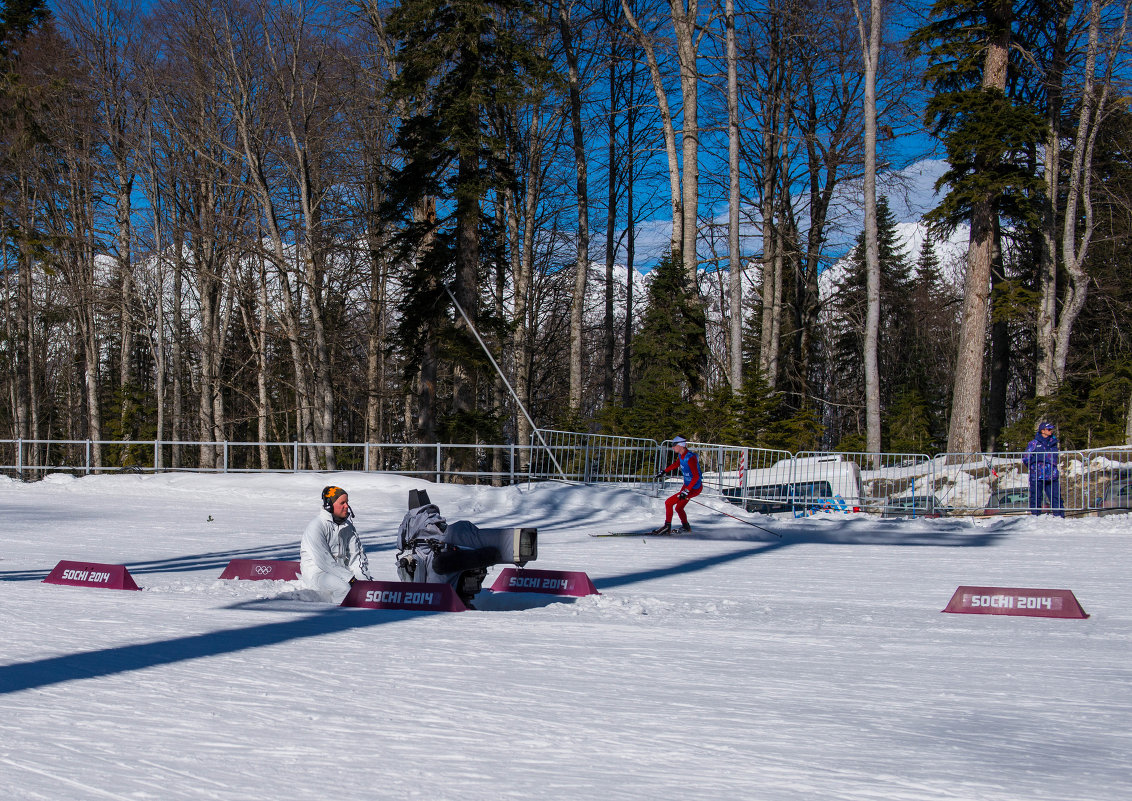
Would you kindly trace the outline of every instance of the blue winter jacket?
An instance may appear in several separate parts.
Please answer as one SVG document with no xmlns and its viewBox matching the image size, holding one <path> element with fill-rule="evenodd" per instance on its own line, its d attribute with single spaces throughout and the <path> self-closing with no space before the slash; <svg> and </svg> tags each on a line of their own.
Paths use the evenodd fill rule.
<svg viewBox="0 0 1132 801">
<path fill-rule="evenodd" d="M 1058 440 L 1056 435 L 1052 434 L 1048 437 L 1043 437 L 1039 431 L 1033 440 L 1029 442 L 1022 460 L 1029 469 L 1029 476 L 1031 480 L 1055 480 L 1059 478 L 1058 463 Z"/>
</svg>

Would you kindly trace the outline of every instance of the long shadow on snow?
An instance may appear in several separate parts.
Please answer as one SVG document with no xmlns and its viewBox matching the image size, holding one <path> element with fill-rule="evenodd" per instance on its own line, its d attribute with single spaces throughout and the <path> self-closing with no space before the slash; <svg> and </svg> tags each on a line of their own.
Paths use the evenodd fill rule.
<svg viewBox="0 0 1132 801">
<path fill-rule="evenodd" d="M 845 518 L 824 518 L 767 523 L 766 527 L 782 535 L 781 544 L 812 544 L 946 547 L 985 547 L 994 545 L 1022 523 L 1021 519 L 996 519 L 986 526 L 976 527 L 970 521 L 962 519 L 939 519 L 917 520 L 907 519 Z M 751 526 L 716 526 L 688 535 L 677 535 L 679 539 L 698 539 L 716 541 L 766 541 L 767 534 Z"/>
<path fill-rule="evenodd" d="M 820 520 L 801 525 L 779 526 L 783 535 L 781 539 L 731 552 L 692 559 L 666 567 L 643 570 L 594 580 L 594 586 L 600 590 L 666 577 L 696 572 L 749 557 L 763 555 L 789 546 L 803 544 L 941 547 L 985 547 L 993 545 L 1017 525 L 1018 521 L 996 521 L 986 528 L 974 529 L 964 521 L 935 521 L 910 531 L 909 521 L 895 520 L 878 522 L 874 519 L 840 521 Z M 748 528 L 744 531 L 729 530 L 733 537 L 723 531 L 674 536 L 682 541 L 745 542 L 765 540 L 768 535 L 758 529 Z M 657 538 L 648 541 L 663 543 L 668 538 Z"/>
<path fill-rule="evenodd" d="M 569 492 L 552 493 L 538 498 L 538 512 L 537 527 L 542 532 L 564 527 L 576 528 L 591 524 L 596 529 L 605 529 L 609 512 L 607 508 L 592 505 L 594 497 L 593 487 L 585 487 L 586 494 L 579 496 Z M 476 514 L 472 522 L 487 528 L 501 528 L 532 525 L 529 515 L 525 517 L 521 507 L 493 515 L 489 509 Z M 441 511 L 450 522 L 464 518 L 465 513 L 459 512 L 448 514 L 442 506 Z M 614 499 L 619 494 L 632 492 L 624 489 L 606 490 Z M 577 503 L 574 497 L 581 497 L 590 500 L 590 506 Z M 640 497 L 631 493 L 628 497 Z"/>
<path fill-rule="evenodd" d="M 307 638 L 367 628 L 437 613 L 427 612 L 388 612 L 376 614 L 369 610 L 353 610 L 334 607 L 301 618 L 169 639 L 157 642 L 128 645 L 0 666 L 0 695 L 48 686 L 74 680 L 96 678 L 202 658 L 232 653 Z"/>
<path fill-rule="evenodd" d="M 222 571 L 231 559 L 274 559 L 295 561 L 299 559 L 298 545 L 301 534 L 300 528 L 293 541 L 285 543 L 177 556 L 164 559 L 138 562 L 124 562 L 133 576 L 159 573 L 194 572 L 208 570 Z M 606 515 L 606 510 L 575 506 L 568 492 L 540 500 L 539 529 L 552 530 L 557 526 L 577 527 L 591 520 L 597 521 Z M 370 529 L 357 525 L 368 555 L 396 550 L 396 526 L 390 530 L 388 526 Z M 529 524 L 529 519 L 523 519 L 520 512 L 514 510 L 497 516 L 485 513 L 476 516 L 474 522 L 483 527 L 503 527 Z M 53 562 L 41 569 L 0 571 L 0 581 L 41 581 L 56 564 Z M 462 519 L 462 514 L 448 515 L 449 520 Z M 120 564 L 119 557 L 107 557 L 114 564 Z"/>
<path fill-rule="evenodd" d="M 299 561 L 299 543 L 297 537 L 293 542 L 178 556 L 157 560 L 124 563 L 133 576 L 160 573 L 196 572 L 210 569 L 220 571 L 233 559 L 265 559 Z M 20 581 L 43 580 L 54 566 L 53 562 L 48 568 L 37 570 L 0 571 L 0 581 Z M 379 543 L 365 543 L 365 551 L 369 554 L 394 550 L 395 544 L 391 541 Z"/>
<path fill-rule="evenodd" d="M 596 588 L 600 590 L 671 576 L 695 572 L 749 557 L 759 555 L 785 547 L 787 543 L 773 542 L 725 554 L 715 554 L 711 556 L 690 560 L 664 568 L 656 568 L 597 579 L 593 582 Z"/>
<path fill-rule="evenodd" d="M 0 667 L 0 695 L 74 680 L 106 676 L 204 657 L 231 653 L 289 641 L 375 626 L 431 614 L 427 612 L 387 612 L 378 616 L 363 610 L 344 610 L 337 607 L 298 619 L 171 639 L 159 642 L 131 645 L 39 660 Z M 789 526 L 782 540 L 763 543 L 731 552 L 693 559 L 667 567 L 631 572 L 594 581 L 599 590 L 670 576 L 690 573 L 798 544 L 807 544 L 984 547 L 994 544 L 1018 524 L 1013 520 L 983 528 L 979 534 L 964 534 L 972 529 L 964 524 L 934 526 L 912 533 L 898 521 L 878 526 L 875 521 L 848 521 L 831 526 L 815 520 L 812 524 Z M 719 535 L 698 535 L 695 539 L 743 541 Z"/>
</svg>

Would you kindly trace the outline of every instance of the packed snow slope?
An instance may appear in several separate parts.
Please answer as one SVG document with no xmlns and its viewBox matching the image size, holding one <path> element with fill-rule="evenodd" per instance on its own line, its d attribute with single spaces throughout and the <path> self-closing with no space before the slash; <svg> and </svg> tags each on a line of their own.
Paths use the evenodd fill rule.
<svg viewBox="0 0 1132 801">
<path fill-rule="evenodd" d="M 693 503 L 694 537 L 593 539 L 589 533 L 650 528 L 662 519 L 661 501 L 625 489 L 544 485 L 514 488 L 465 487 L 362 474 L 241 476 L 167 474 L 158 476 L 50 477 L 38 483 L 0 482 L 0 797 L 7 799 L 754 799 L 765 801 L 965 799 L 1111 801 L 1132 799 L 1132 584 L 1127 580 L 1132 526 L 1130 517 L 895 520 L 833 514 L 800 520 L 750 517 L 780 538 Z M 394 580 L 393 542 L 411 487 L 426 487 L 446 517 L 492 526 L 538 526 L 539 568 L 588 571 L 602 595 L 576 599 L 521 594 L 478 597 L 479 612 L 428 614 L 337 608 L 288 583 L 217 580 L 230 558 L 296 558 L 300 530 L 317 513 L 319 489 L 330 480 L 347 488 L 375 578 Z M 1091 618 L 1082 621 L 940 613 L 961 584 L 1073 589 Z M 128 564 L 143 593 L 58 586 L 40 581 L 60 559 Z"/>
</svg>

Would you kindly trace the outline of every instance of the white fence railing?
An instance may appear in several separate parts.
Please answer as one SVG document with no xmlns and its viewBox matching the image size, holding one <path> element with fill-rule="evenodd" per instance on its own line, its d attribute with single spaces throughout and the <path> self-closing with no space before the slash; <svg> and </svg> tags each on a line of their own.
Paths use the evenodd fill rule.
<svg viewBox="0 0 1132 801">
<path fill-rule="evenodd" d="M 531 480 L 547 480 L 560 479 L 582 483 L 633 483 L 652 482 L 657 469 L 658 445 L 655 440 L 552 430 L 541 430 L 541 439 L 533 435 L 530 447 L 531 459 L 527 474 Z"/>
<path fill-rule="evenodd" d="M 1132 511 L 1132 447 L 1069 451 L 1053 454 L 1056 466 L 1041 467 L 1025 453 L 893 454 L 791 452 L 698 442 L 688 443 L 698 456 L 706 497 L 717 497 L 753 512 L 807 514 L 824 511 L 873 513 L 891 517 L 922 516 Z M 0 471 L 28 478 L 59 471 L 78 473 L 191 471 L 200 472 L 282 472 L 356 470 L 418 476 L 437 482 L 454 480 L 506 484 L 545 480 L 639 485 L 656 494 L 675 489 L 679 476 L 654 477 L 673 460 L 668 441 L 546 430 L 528 444 L 289 443 L 48 440 L 0 440 Z"/>
<path fill-rule="evenodd" d="M 1039 475 L 1033 467 L 1043 460 L 1024 453 L 919 454 L 818 452 L 790 452 L 689 441 L 688 446 L 697 453 L 706 496 L 715 496 L 756 513 L 791 512 L 797 516 L 825 511 L 874 513 L 890 517 L 1020 514 L 1132 510 L 1132 447 L 1062 452 L 1051 456 L 1057 467 Z M 671 441 L 632 440 L 559 432 L 543 432 L 561 446 L 583 453 L 587 471 L 571 470 L 569 479 L 590 482 L 642 483 L 672 461 Z M 653 483 L 654 492 L 674 491 L 680 479 L 670 475 Z M 631 468 L 602 469 L 602 464 L 622 464 L 626 450 L 635 454 Z M 554 478 L 545 471 L 538 475 L 531 471 L 534 478 Z"/>
<path fill-rule="evenodd" d="M 279 442 L 102 440 L 16 440 L 0 440 L 0 471 L 31 479 L 52 472 L 90 473 L 141 472 L 264 473 L 277 472 L 321 472 L 331 470 L 355 470 L 417 476 L 440 482 L 458 478 L 511 484 L 528 480 L 527 466 L 530 461 L 530 446 L 514 444 L 320 443 Z"/>
</svg>

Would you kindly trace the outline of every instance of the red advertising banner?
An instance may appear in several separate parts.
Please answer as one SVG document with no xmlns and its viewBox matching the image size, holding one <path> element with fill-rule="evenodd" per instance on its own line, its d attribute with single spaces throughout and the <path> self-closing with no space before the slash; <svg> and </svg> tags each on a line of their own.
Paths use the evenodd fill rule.
<svg viewBox="0 0 1132 801">
<path fill-rule="evenodd" d="M 943 612 L 951 613 L 1003 615 L 1081 619 L 1089 618 L 1071 590 L 1057 589 L 1008 588 L 960 586 Z"/>
<path fill-rule="evenodd" d="M 229 562 L 219 579 L 259 580 L 296 580 L 300 574 L 300 563 L 295 561 L 273 560 L 234 559 Z"/>
<path fill-rule="evenodd" d="M 447 584 L 379 581 L 355 581 L 340 606 L 379 609 L 445 612 L 467 611 L 466 607 L 457 594 L 454 588 Z"/>
<path fill-rule="evenodd" d="M 578 571 L 561 571 L 534 569 L 519 569 L 507 566 L 500 574 L 490 589 L 494 592 L 525 592 L 579 597 L 596 594 L 600 594 L 586 573 Z"/>
<path fill-rule="evenodd" d="M 125 590 L 141 590 L 125 566 L 73 561 L 60 561 L 43 581 L 47 583 L 74 586 L 83 586 Z"/>
</svg>

